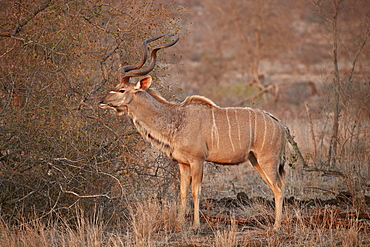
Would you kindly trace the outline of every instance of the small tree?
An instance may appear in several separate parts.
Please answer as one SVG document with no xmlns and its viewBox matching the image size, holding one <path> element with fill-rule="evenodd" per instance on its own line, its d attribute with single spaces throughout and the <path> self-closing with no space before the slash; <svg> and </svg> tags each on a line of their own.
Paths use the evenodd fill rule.
<svg viewBox="0 0 370 247">
<path fill-rule="evenodd" d="M 330 3 L 323 1 L 311 1 L 314 8 L 315 12 L 322 16 L 331 27 L 330 31 L 333 50 L 332 51 L 333 76 L 332 77 L 334 100 L 333 104 L 334 108 L 333 123 L 328 154 L 328 162 L 331 167 L 335 166 L 338 153 L 338 142 L 340 119 L 340 115 L 350 96 L 346 92 L 354 83 L 356 70 L 356 66 L 361 58 L 360 55 L 364 53 L 364 49 L 370 33 L 370 25 L 368 17 L 356 22 L 351 21 L 350 28 L 354 28 L 354 25 L 358 25 L 357 31 L 359 32 L 354 46 L 352 47 L 345 43 L 346 40 L 342 36 L 340 32 L 345 31 L 347 35 L 348 26 L 341 25 L 338 18 L 343 14 L 345 14 L 344 9 L 351 7 L 352 2 L 345 5 L 343 0 L 334 0 Z M 339 59 L 346 60 L 352 60 L 349 72 L 341 72 L 339 66 Z M 342 55 L 340 58 L 340 48 L 347 48 L 347 50 L 349 57 L 345 56 L 342 51 Z M 357 7 L 365 7 L 366 3 L 361 4 L 361 1 L 356 1 Z M 348 68 L 343 68 L 342 71 L 348 71 Z M 358 14 L 349 12 L 348 15 Z M 351 16 L 348 18 L 352 18 L 355 16 Z M 354 40 L 350 40 L 352 43 Z"/>
<path fill-rule="evenodd" d="M 327 160 L 330 170 L 336 169 L 343 178 L 347 185 L 348 189 L 351 193 L 354 205 L 360 210 L 364 210 L 364 187 L 369 175 L 368 167 L 369 157 L 359 155 L 368 148 L 368 142 L 366 145 L 366 138 L 368 138 L 368 134 L 359 134 L 368 128 L 369 110 L 369 101 L 364 99 L 370 95 L 370 91 L 367 83 L 368 77 L 368 71 L 363 71 L 364 56 L 369 50 L 368 40 L 370 35 L 370 20 L 366 11 L 368 4 L 366 1 L 355 1 L 333 0 L 331 1 L 311 1 L 314 11 L 321 16 L 329 26 L 330 41 L 332 44 L 332 69 L 330 73 L 331 85 L 330 89 L 333 96 L 333 100 L 330 105 L 330 109 L 333 113 L 332 118 L 332 125 Z"/>
</svg>

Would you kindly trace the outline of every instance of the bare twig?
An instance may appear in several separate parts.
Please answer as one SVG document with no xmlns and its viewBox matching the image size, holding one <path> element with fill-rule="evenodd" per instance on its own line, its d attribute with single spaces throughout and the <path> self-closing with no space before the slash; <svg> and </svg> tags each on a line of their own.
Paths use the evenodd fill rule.
<svg viewBox="0 0 370 247">
<path fill-rule="evenodd" d="M 119 197 L 112 197 L 105 194 L 101 194 L 87 195 L 81 195 L 73 191 L 71 191 L 63 189 L 62 185 L 59 182 L 59 186 L 62 192 L 65 193 L 71 194 L 79 198 L 89 198 L 106 197 L 108 199 L 114 199 Z"/>
<path fill-rule="evenodd" d="M 47 0 L 44 2 L 33 11 L 32 15 L 29 16 L 28 19 L 25 20 L 17 25 L 17 26 L 14 30 L 11 36 L 15 36 L 21 29 L 24 26 L 30 21 L 39 13 L 46 9 L 49 5 L 51 2 L 51 0 Z"/>
<path fill-rule="evenodd" d="M 318 187 L 312 186 L 308 186 L 304 188 L 318 190 L 327 192 L 332 194 L 337 195 L 338 193 L 331 190 L 326 189 Z"/>
<path fill-rule="evenodd" d="M 54 158 L 55 161 L 66 161 L 72 163 L 79 163 L 85 159 L 81 159 L 76 161 L 71 160 L 67 158 L 63 157 L 64 158 Z M 82 167 L 72 166 L 76 168 L 80 168 Z"/>
<path fill-rule="evenodd" d="M 112 50 L 106 53 L 102 58 L 100 62 L 100 67 L 102 75 L 101 80 L 95 84 L 92 88 L 94 89 L 87 93 L 86 93 L 85 97 L 81 100 L 80 104 L 77 109 L 81 109 L 84 104 L 86 104 L 85 102 L 89 99 L 91 95 L 98 91 L 108 80 L 108 77 L 106 72 L 104 68 L 104 64 L 108 58 L 114 54 L 114 53 L 119 47 L 121 43 L 121 41 L 119 41 L 112 49 Z"/>
<path fill-rule="evenodd" d="M 316 157 L 316 149 L 317 151 L 315 136 L 313 126 L 312 120 L 309 108 L 307 102 L 305 102 L 305 106 L 307 115 L 310 128 L 310 132 L 314 147 L 314 152 L 313 156 Z"/>
<path fill-rule="evenodd" d="M 342 172 L 338 170 L 334 169 L 326 168 L 322 168 L 314 166 L 307 166 L 305 169 L 305 171 L 310 172 L 322 172 L 324 176 L 329 176 L 342 177 L 346 177 L 346 175 Z"/>
<path fill-rule="evenodd" d="M 352 62 L 352 66 L 350 75 L 348 79 L 348 82 L 351 82 L 353 76 L 355 72 L 356 63 L 358 58 L 362 51 L 364 47 L 367 42 L 367 40 L 370 35 L 370 26 L 368 26 L 366 32 L 364 39 L 359 48 Z"/>
<path fill-rule="evenodd" d="M 87 17 L 88 16 L 82 15 L 83 19 L 84 19 L 90 24 L 100 30 L 105 31 L 107 31 L 105 29 L 96 24 Z"/>
<path fill-rule="evenodd" d="M 260 91 L 256 94 L 249 97 L 248 98 L 237 103 L 236 105 L 240 106 L 247 102 L 253 101 L 254 100 L 260 96 L 266 93 L 272 93 L 270 94 L 274 95 L 274 100 L 276 101 L 278 97 L 279 89 L 279 87 L 275 84 L 269 85 L 266 87 L 261 84 L 257 84 L 257 87 Z"/>
<path fill-rule="evenodd" d="M 6 201 L 6 203 L 11 204 L 19 202 L 27 198 L 32 195 L 37 191 L 35 190 L 30 191 L 28 194 L 27 194 L 20 198 L 16 198 L 12 200 L 8 201 Z"/>
<path fill-rule="evenodd" d="M 335 12 L 332 21 L 333 43 L 333 57 L 334 75 L 333 79 L 334 89 L 334 97 L 335 103 L 334 108 L 334 116 L 333 123 L 332 134 L 329 147 L 328 155 L 329 167 L 336 167 L 336 159 L 338 143 L 339 118 L 340 114 L 340 80 L 338 60 L 338 42 L 339 38 L 338 27 L 338 18 L 340 7 L 341 0 L 337 2 L 334 2 Z"/>
<path fill-rule="evenodd" d="M 25 46 L 32 45 L 39 46 L 48 51 L 55 54 L 59 55 L 68 56 L 68 54 L 61 52 L 59 52 L 55 50 L 55 46 L 52 48 L 50 48 L 44 45 L 32 40 L 27 39 L 6 33 L 0 33 L 0 37 L 6 37 L 19 41 L 23 42 L 24 47 Z M 11 48 L 11 49 L 1 55 L 1 57 L 2 57 L 8 54 L 14 48 Z"/>
<path fill-rule="evenodd" d="M 286 134 L 289 143 L 291 144 L 298 157 L 298 158 L 301 162 L 301 164 L 303 165 L 303 169 L 304 168 L 308 167 L 307 164 L 304 159 L 298 147 L 298 145 L 294 140 L 294 139 L 291 135 L 289 130 L 286 126 L 286 130 L 287 136 Z"/>
<path fill-rule="evenodd" d="M 65 163 L 66 165 L 71 167 L 76 168 L 83 170 L 87 172 L 94 173 L 99 173 L 109 177 L 115 180 L 120 187 L 121 195 L 120 194 L 121 198 L 124 194 L 124 187 L 118 178 L 114 176 L 111 174 L 101 171 L 97 170 L 91 171 L 83 168 L 83 167 Z M 71 191 L 62 190 L 63 192 L 73 194 L 76 196 L 80 198 L 90 197 L 105 197 L 109 199 L 116 198 L 118 198 L 118 196 L 113 197 L 109 197 L 109 196 L 104 194 L 94 195 L 82 196 L 75 192 Z M 76 161 L 71 160 L 64 157 L 62 158 L 54 158 L 54 160 L 59 161 L 66 161 L 74 164 L 79 163 L 80 163 L 83 159 Z M 48 164 L 54 167 L 56 167 L 51 163 L 50 163 Z"/>
</svg>

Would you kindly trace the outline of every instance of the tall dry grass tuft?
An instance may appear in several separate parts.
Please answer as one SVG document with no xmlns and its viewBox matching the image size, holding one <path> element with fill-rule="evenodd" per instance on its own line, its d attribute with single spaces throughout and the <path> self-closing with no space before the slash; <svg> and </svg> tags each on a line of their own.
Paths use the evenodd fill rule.
<svg viewBox="0 0 370 247">
<path fill-rule="evenodd" d="M 177 203 L 149 198 L 141 199 L 137 199 L 133 202 L 128 204 L 130 218 L 132 239 L 131 240 L 135 246 L 151 246 L 158 241 L 162 245 L 167 245 L 169 241 L 175 233 L 177 229 L 181 228 L 177 216 Z"/>
<path fill-rule="evenodd" d="M 2 219 L 0 222 L 0 246 L 9 247 L 54 246 L 69 247 L 78 246 L 89 246 L 93 247 L 102 246 L 123 246 L 122 235 L 114 234 L 109 234 L 109 236 L 103 227 L 101 218 L 97 214 L 93 217 L 87 217 L 82 210 L 77 210 L 74 218 L 70 219 L 54 217 L 53 219 L 45 220 L 35 216 L 31 219 L 26 220 L 26 219 L 21 220 L 16 224 L 11 224 Z"/>
<path fill-rule="evenodd" d="M 218 246 L 231 247 L 238 246 L 238 237 L 237 239 L 238 233 L 238 227 L 234 219 L 231 219 L 231 223 L 227 228 L 223 230 L 219 230 L 215 231 L 215 242 L 220 245 Z"/>
<path fill-rule="evenodd" d="M 94 214 L 90 217 L 85 216 L 84 211 L 80 209 L 76 209 L 76 218 L 72 224 L 64 223 L 67 230 L 66 234 L 69 242 L 75 240 L 83 245 L 88 246 L 100 246 L 103 242 L 103 223 L 101 219 L 100 214 L 97 210 L 94 210 Z"/>
<path fill-rule="evenodd" d="M 279 240 L 275 241 L 277 236 L 267 238 L 269 243 L 274 238 L 275 243 L 283 244 L 285 246 L 368 246 L 370 243 L 370 239 L 368 236 L 370 224 L 355 218 L 344 218 L 339 212 L 338 207 L 334 206 L 327 206 L 323 207 L 319 205 L 315 206 L 304 206 L 290 205 L 286 207 L 285 214 L 286 218 L 280 233 L 279 234 Z M 276 246 L 272 244 L 271 246 Z"/>
<path fill-rule="evenodd" d="M 31 246 L 52 246 L 57 243 L 57 230 L 53 227 L 49 227 L 39 219 L 36 219 L 28 222 L 24 222 L 20 221 L 17 225 L 11 226 L 7 224 L 4 220 L 1 220 L 0 225 L 0 246 L 14 247 Z"/>
</svg>

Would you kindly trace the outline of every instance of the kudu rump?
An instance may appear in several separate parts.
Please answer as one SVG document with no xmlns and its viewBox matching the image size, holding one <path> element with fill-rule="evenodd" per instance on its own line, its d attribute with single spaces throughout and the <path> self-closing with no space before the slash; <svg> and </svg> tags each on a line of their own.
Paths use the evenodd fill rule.
<svg viewBox="0 0 370 247">
<path fill-rule="evenodd" d="M 284 153 L 287 128 L 280 123 L 277 118 L 266 112 L 258 109 L 232 107 L 228 108 L 221 108 L 207 98 L 200 96 L 189 96 L 181 103 L 171 103 L 150 89 L 153 77 L 147 76 L 135 83 L 129 83 L 130 77 L 147 75 L 154 67 L 156 62 L 156 54 L 158 50 L 174 45 L 178 39 L 170 43 L 157 46 L 151 51 L 151 61 L 146 69 L 141 68 L 145 62 L 147 54 L 146 44 L 161 37 L 145 40 L 142 46 L 142 59 L 138 64 L 124 67 L 120 70 L 123 74 L 120 83 L 101 100 L 100 108 L 113 108 L 120 115 L 126 112 L 131 116 L 136 127 L 143 137 L 179 163 L 180 171 L 180 185 L 181 205 L 178 217 L 183 220 L 185 215 L 187 191 L 191 182 L 194 205 L 194 215 L 193 228 L 197 229 L 200 225 L 199 216 L 199 198 L 201 187 L 204 161 L 208 161 L 223 164 L 237 164 L 249 161 L 272 190 L 275 198 L 275 207 L 276 211 L 274 228 L 279 228 L 282 215 L 284 163 Z"/>
</svg>

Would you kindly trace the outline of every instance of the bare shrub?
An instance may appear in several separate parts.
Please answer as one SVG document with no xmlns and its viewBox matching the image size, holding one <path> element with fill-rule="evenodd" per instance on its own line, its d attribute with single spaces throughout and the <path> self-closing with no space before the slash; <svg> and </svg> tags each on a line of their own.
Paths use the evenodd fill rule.
<svg viewBox="0 0 370 247">
<path fill-rule="evenodd" d="M 41 2 L 29 1 L 5 1 L 1 3 L 1 17 L 0 48 L 1 55 L 0 66 L 0 185 L 3 190 L 0 196 L 1 213 L 7 218 L 13 218 L 16 222 L 19 214 L 31 214 L 35 212 L 41 216 L 51 214 L 65 212 L 77 205 L 88 208 L 102 204 L 104 200 L 121 200 L 144 181 L 156 193 L 160 194 L 173 180 L 173 170 L 164 168 L 171 162 L 159 162 L 155 168 L 151 166 L 159 156 L 142 159 L 144 150 L 148 147 L 132 127 L 128 118 L 112 118 L 109 112 L 98 111 L 96 106 L 101 93 L 116 81 L 115 74 L 121 64 L 129 63 L 137 58 L 132 47 L 138 46 L 144 37 L 175 34 L 178 24 L 175 20 L 180 17 L 181 9 L 174 7 L 170 1 L 107 1 L 103 3 L 87 1 L 46 1 Z M 165 76 L 162 71 L 156 74 Z"/>
</svg>

